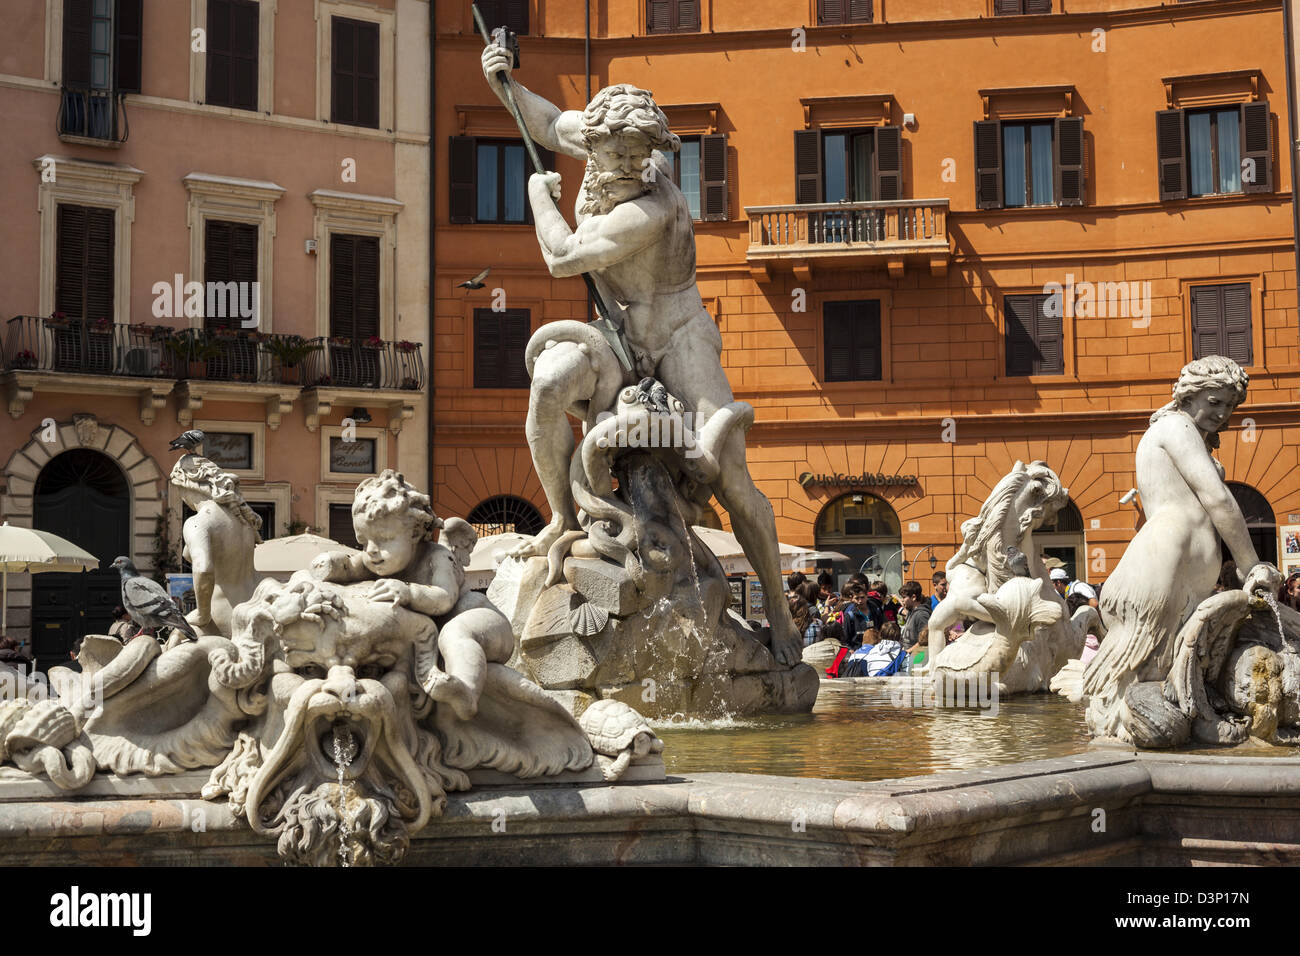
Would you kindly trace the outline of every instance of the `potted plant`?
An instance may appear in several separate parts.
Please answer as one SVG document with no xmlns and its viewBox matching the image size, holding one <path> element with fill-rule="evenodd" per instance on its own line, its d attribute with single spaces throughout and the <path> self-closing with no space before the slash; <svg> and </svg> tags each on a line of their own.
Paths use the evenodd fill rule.
<svg viewBox="0 0 1300 956">
<path fill-rule="evenodd" d="M 407 377 L 402 380 L 401 388 L 407 390 L 418 390 L 419 387 L 416 379 L 412 377 Z"/>
<path fill-rule="evenodd" d="M 419 343 L 408 341 L 410 340 L 402 340 L 395 344 L 398 350 L 405 353 L 409 353 L 417 351 L 420 347 Z"/>
<path fill-rule="evenodd" d="M 166 343 L 168 350 L 176 359 L 176 368 L 185 368 L 187 378 L 204 378 L 206 374 L 206 362 L 223 354 L 221 346 L 201 330 L 185 330 L 167 339 Z"/>
<path fill-rule="evenodd" d="M 314 383 L 314 386 L 319 387 L 328 387 L 334 385 L 331 376 L 327 375 L 323 375 L 318 377 Z"/>
<path fill-rule="evenodd" d="M 89 324 L 89 329 L 92 333 L 99 334 L 110 334 L 112 331 L 112 321 L 107 317 L 99 317 Z"/>
<path fill-rule="evenodd" d="M 362 347 L 373 350 L 381 349 L 384 345 L 384 341 L 378 336 L 371 336 L 363 340 Z"/>
<path fill-rule="evenodd" d="M 331 346 L 345 348 L 350 348 L 352 344 L 351 339 L 346 337 L 332 337 L 328 340 Z"/>
<path fill-rule="evenodd" d="M 55 311 L 51 317 L 45 320 L 45 325 L 49 328 L 56 328 L 60 329 L 69 327 L 69 320 L 67 314 L 62 311 Z"/>
<path fill-rule="evenodd" d="M 15 355 L 11 363 L 11 368 L 16 369 L 34 369 L 36 366 L 36 354 L 30 350 L 22 350 Z"/>
<path fill-rule="evenodd" d="M 310 341 L 299 335 L 289 335 L 277 337 L 269 337 L 265 342 L 266 349 L 279 364 L 281 382 L 287 384 L 297 384 L 300 380 L 300 365 L 310 354 L 323 348 L 319 342 Z"/>
</svg>

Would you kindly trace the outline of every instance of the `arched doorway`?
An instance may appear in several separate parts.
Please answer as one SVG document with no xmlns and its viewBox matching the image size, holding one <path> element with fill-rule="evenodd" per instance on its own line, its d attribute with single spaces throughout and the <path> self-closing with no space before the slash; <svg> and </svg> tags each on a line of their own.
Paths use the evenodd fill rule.
<svg viewBox="0 0 1300 956">
<path fill-rule="evenodd" d="M 1226 482 L 1242 512 L 1254 547 L 1259 560 L 1278 565 L 1277 531 L 1274 513 L 1266 498 L 1252 486 L 1237 482 Z M 1231 555 L 1225 545 L 1222 550 L 1224 560 L 1231 560 Z M 1248 569 L 1241 569 L 1243 573 Z"/>
<path fill-rule="evenodd" d="M 513 496 L 502 495 L 485 500 L 473 508 L 466 519 L 474 528 L 480 537 L 505 533 L 515 533 L 534 536 L 542 531 L 546 523 L 541 514 L 529 501 Z"/>
<path fill-rule="evenodd" d="M 837 562 L 834 568 L 839 585 L 848 575 L 860 570 L 870 579 L 882 578 L 894 594 L 902 583 L 902 569 L 901 527 L 897 514 L 887 501 L 867 493 L 850 493 L 833 500 L 823 508 L 815 523 L 815 544 L 817 549 L 841 552 L 850 558 L 850 562 Z"/>
<path fill-rule="evenodd" d="M 1087 580 L 1086 546 L 1083 519 L 1077 507 L 1072 500 L 1068 500 L 1052 519 L 1045 521 L 1032 536 L 1042 559 L 1053 558 L 1060 560 L 1071 581 L 1078 580 Z"/>
<path fill-rule="evenodd" d="M 62 536 L 99 558 L 104 569 L 119 555 L 131 555 L 131 497 L 125 474 L 111 458 L 97 451 L 83 448 L 62 452 L 47 463 L 36 479 L 33 502 L 33 527 Z M 70 652 L 87 633 L 106 633 L 112 622 L 112 610 L 120 601 L 120 576 L 113 570 L 97 570 L 80 573 L 46 573 L 33 575 L 32 615 L 33 647 L 39 669 L 68 662 Z"/>
</svg>

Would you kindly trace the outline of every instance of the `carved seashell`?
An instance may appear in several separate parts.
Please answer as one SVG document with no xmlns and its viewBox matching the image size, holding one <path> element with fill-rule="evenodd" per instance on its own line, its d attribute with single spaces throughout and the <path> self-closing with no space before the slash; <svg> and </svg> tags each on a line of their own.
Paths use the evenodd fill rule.
<svg viewBox="0 0 1300 956">
<path fill-rule="evenodd" d="M 77 737 L 78 731 L 75 718 L 65 706 L 52 699 L 35 702 L 5 737 L 5 748 L 11 753 L 42 745 L 61 749 Z"/>
<path fill-rule="evenodd" d="M 570 615 L 570 625 L 574 633 L 586 637 L 592 637 L 600 633 L 604 628 L 609 618 L 609 613 L 606 609 L 587 603 L 583 603 L 574 609 Z"/>
<path fill-rule="evenodd" d="M 10 701 L 0 702 L 0 763 L 8 757 L 9 750 L 5 742 L 8 735 L 31 707 L 31 702 L 25 699 L 19 699 Z"/>
</svg>

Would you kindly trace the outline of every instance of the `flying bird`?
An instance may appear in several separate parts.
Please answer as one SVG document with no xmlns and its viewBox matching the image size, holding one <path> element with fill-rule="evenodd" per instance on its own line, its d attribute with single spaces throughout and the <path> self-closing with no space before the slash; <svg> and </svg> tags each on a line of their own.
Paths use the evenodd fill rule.
<svg viewBox="0 0 1300 956">
<path fill-rule="evenodd" d="M 484 287 L 485 284 L 483 280 L 487 277 L 490 272 L 490 266 L 471 279 L 458 284 L 457 287 L 464 288 L 468 290 L 476 290 Z"/>
<path fill-rule="evenodd" d="M 137 634 L 147 631 L 155 637 L 157 629 L 164 626 L 179 630 L 195 641 L 198 636 L 167 593 L 159 584 L 140 575 L 128 557 L 120 556 L 109 566 L 119 571 L 121 579 L 121 591 L 122 605 L 140 629 Z"/>
<path fill-rule="evenodd" d="M 193 429 L 185 432 L 180 436 L 171 441 L 169 447 L 172 450 L 178 450 L 183 449 L 188 452 L 192 452 L 198 445 L 202 444 L 205 438 L 204 431 L 197 429 Z"/>
</svg>

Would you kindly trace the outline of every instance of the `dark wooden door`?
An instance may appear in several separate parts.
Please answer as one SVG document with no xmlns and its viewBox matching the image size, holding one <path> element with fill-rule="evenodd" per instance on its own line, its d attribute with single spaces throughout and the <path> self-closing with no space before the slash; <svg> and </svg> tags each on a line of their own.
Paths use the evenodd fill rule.
<svg viewBox="0 0 1300 956">
<path fill-rule="evenodd" d="M 117 555 L 130 555 L 130 498 L 124 475 L 113 461 L 97 451 L 77 449 L 52 458 L 37 480 L 34 501 L 34 527 L 61 536 L 101 559 L 101 568 L 107 568 Z M 87 633 L 105 634 L 112 623 L 112 610 L 120 601 L 120 578 L 114 570 L 98 570 L 81 573 L 41 573 L 33 575 L 32 642 L 39 670 L 68 662 L 70 652 Z"/>
</svg>

